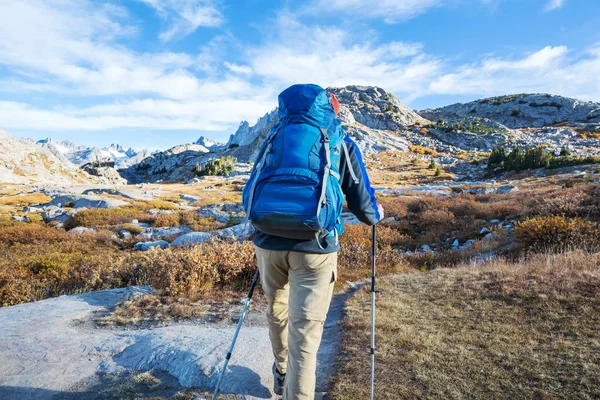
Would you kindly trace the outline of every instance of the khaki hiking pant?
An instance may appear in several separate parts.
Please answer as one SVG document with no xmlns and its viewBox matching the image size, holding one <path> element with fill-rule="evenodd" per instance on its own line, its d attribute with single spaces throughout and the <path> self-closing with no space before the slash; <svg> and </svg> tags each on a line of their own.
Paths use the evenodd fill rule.
<svg viewBox="0 0 600 400">
<path fill-rule="evenodd" d="M 256 253 L 262 286 L 268 301 L 267 315 L 270 339 L 277 369 L 286 376 L 283 400 L 313 400 L 315 395 L 317 354 L 323 331 L 324 324 L 331 300 L 337 272 L 337 252 L 328 254 L 317 254 L 280 250 L 267 250 L 256 247 Z"/>
</svg>

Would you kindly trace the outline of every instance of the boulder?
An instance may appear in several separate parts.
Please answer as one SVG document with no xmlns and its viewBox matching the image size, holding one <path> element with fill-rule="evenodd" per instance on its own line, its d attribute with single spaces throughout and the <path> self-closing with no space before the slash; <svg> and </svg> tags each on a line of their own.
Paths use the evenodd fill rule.
<svg viewBox="0 0 600 400">
<path fill-rule="evenodd" d="M 505 194 L 517 191 L 519 191 L 519 188 L 515 186 L 511 185 L 505 185 L 496 189 L 495 192 L 499 194 Z"/>
<path fill-rule="evenodd" d="M 213 234 L 209 232 L 192 232 L 184 235 L 180 236 L 171 243 L 171 245 L 179 247 L 184 246 L 194 246 L 192 245 L 203 243 L 209 240 L 213 237 Z"/>
<path fill-rule="evenodd" d="M 254 230 L 253 226 L 250 222 L 246 222 L 237 225 L 214 232 L 217 237 L 224 239 L 234 239 L 241 240 L 246 238 L 250 236 Z"/>
<path fill-rule="evenodd" d="M 479 235 L 486 235 L 490 233 L 490 229 L 487 227 L 483 227 L 480 231 Z"/>
<path fill-rule="evenodd" d="M 475 242 L 475 240 L 468 240 L 459 248 L 464 249 L 465 249 L 469 248 L 473 246 Z"/>
<path fill-rule="evenodd" d="M 166 227 L 150 228 L 146 228 L 146 232 L 139 234 L 138 237 L 143 240 L 159 240 L 168 238 L 177 237 L 192 232 L 192 230 L 186 226 L 176 226 L 172 227 Z"/>
<path fill-rule="evenodd" d="M 78 226 L 68 231 L 69 234 L 79 235 L 82 234 L 93 234 L 97 233 L 97 231 L 91 228 L 80 226 Z"/>
<path fill-rule="evenodd" d="M 139 242 L 134 245 L 134 250 L 145 251 L 147 251 L 155 247 L 159 247 L 162 249 L 166 249 L 169 245 L 169 243 L 163 240 L 158 240 L 160 241 L 148 242 Z"/>
<path fill-rule="evenodd" d="M 63 223 L 67 221 L 71 218 L 74 213 L 72 211 L 68 211 L 62 208 L 54 206 L 48 208 L 42 214 L 43 219 L 47 222 L 56 222 Z"/>
<path fill-rule="evenodd" d="M 12 217 L 11 215 L 11 220 L 17 221 L 20 222 L 27 222 L 27 217 L 18 215 L 13 215 Z"/>
<path fill-rule="evenodd" d="M 457 239 L 455 239 L 452 244 L 451 247 L 453 249 L 458 249 L 460 245 L 459 240 Z"/>
<path fill-rule="evenodd" d="M 213 238 L 242 240 L 248 238 L 254 230 L 253 226 L 250 222 L 246 222 L 231 227 L 211 232 L 191 232 L 180 236 L 171 243 L 172 246 L 194 246 L 192 245 L 203 243 Z"/>
<path fill-rule="evenodd" d="M 200 198 L 196 196 L 184 194 L 180 194 L 180 197 L 181 199 L 190 203 L 196 203 L 200 201 Z"/>
<path fill-rule="evenodd" d="M 202 217 L 209 218 L 214 218 L 217 222 L 224 223 L 228 223 L 233 219 L 240 219 L 243 211 L 243 206 L 240 204 L 225 205 L 217 203 L 200 207 L 197 212 L 197 215 Z"/>
<path fill-rule="evenodd" d="M 82 196 L 78 195 L 59 195 L 46 205 L 51 205 L 64 208 L 65 207 L 71 207 L 76 209 L 83 208 L 116 208 L 128 205 L 128 203 L 124 201 L 116 199 L 85 195 Z"/>
<path fill-rule="evenodd" d="M 127 239 L 133 236 L 132 235 L 128 230 L 120 230 L 118 234 L 120 239 Z"/>
<path fill-rule="evenodd" d="M 23 212 L 30 213 L 38 212 L 42 212 L 44 210 L 40 207 L 32 206 L 27 206 L 23 208 Z"/>
<path fill-rule="evenodd" d="M 426 244 L 424 245 L 422 245 L 419 249 L 420 252 L 429 253 L 427 252 L 432 252 L 432 250 L 430 246 Z"/>
</svg>

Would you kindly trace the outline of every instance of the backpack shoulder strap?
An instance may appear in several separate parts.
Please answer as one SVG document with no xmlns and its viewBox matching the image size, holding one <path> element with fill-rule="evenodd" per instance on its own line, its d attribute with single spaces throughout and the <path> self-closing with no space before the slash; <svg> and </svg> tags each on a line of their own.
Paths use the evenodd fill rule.
<svg viewBox="0 0 600 400">
<path fill-rule="evenodd" d="M 360 182 L 355 172 L 351 162 L 348 148 L 345 139 L 345 137 L 342 141 L 342 145 L 345 155 L 346 163 L 350 174 L 356 185 Z"/>
</svg>

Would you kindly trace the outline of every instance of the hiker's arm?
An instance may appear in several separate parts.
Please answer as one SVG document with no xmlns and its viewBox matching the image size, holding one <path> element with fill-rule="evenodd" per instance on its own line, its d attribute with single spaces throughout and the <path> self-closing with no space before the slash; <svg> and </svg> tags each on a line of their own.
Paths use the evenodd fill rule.
<svg viewBox="0 0 600 400">
<path fill-rule="evenodd" d="M 375 225 L 381 218 L 376 199 L 374 190 L 371 186 L 362 158 L 359 148 L 353 140 L 347 135 L 344 141 L 348 151 L 348 163 L 346 161 L 346 154 L 342 151 L 340 168 L 341 176 L 341 188 L 345 195 L 348 206 L 351 212 L 362 222 L 368 225 Z M 357 179 L 355 182 L 348 165 L 350 163 Z"/>
</svg>

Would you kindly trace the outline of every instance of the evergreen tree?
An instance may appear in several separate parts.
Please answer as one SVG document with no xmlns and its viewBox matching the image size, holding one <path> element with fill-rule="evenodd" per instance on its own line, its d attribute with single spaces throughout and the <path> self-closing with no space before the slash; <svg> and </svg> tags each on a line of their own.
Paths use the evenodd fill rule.
<svg viewBox="0 0 600 400">
<path fill-rule="evenodd" d="M 561 149 L 560 154 L 561 157 L 569 157 L 571 155 L 571 151 L 570 150 L 567 146 L 563 146 Z"/>
</svg>

